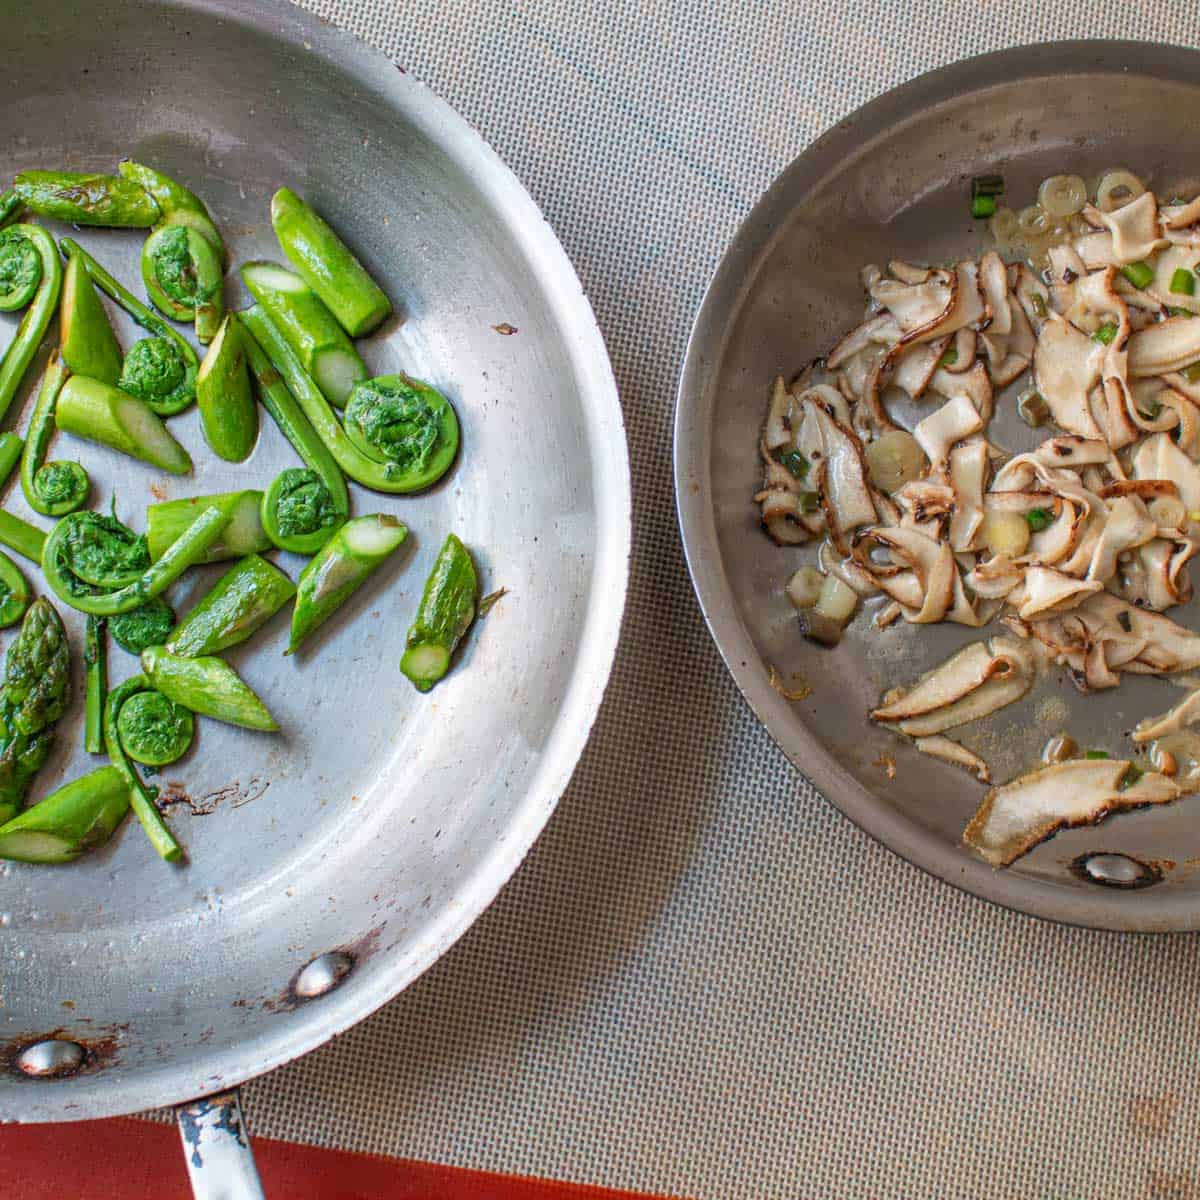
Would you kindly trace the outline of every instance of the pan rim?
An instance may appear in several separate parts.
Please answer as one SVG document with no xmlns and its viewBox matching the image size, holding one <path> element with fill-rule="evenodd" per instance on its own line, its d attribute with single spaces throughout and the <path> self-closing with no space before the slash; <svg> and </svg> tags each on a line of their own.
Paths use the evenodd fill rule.
<svg viewBox="0 0 1200 1200">
<path fill-rule="evenodd" d="M 783 699 L 769 686 L 766 669 L 738 609 L 724 566 L 716 530 L 711 471 L 711 422 L 715 401 L 715 379 L 731 329 L 776 238 L 809 190 L 826 176 L 833 165 L 904 122 L 910 114 L 1020 78 L 1055 73 L 1134 75 L 1195 86 L 1200 74 L 1200 52 L 1168 44 L 1111 39 L 1085 39 L 1023 45 L 974 56 L 931 70 L 868 101 L 815 139 L 771 183 L 734 234 L 706 288 L 689 335 L 676 394 L 673 441 L 676 512 L 686 564 L 705 624 L 745 702 L 782 752 L 844 816 L 888 850 L 936 878 L 978 898 L 1032 917 L 1090 929 L 1149 934 L 1200 930 L 1200 905 L 1192 897 L 1156 891 L 1078 890 L 997 869 L 958 852 L 941 837 L 913 822 L 860 784 L 803 724 L 795 724 Z"/>
<path fill-rule="evenodd" d="M 454 161 L 469 165 L 478 190 L 513 231 L 517 246 L 535 267 L 572 367 L 590 453 L 597 503 L 596 539 L 586 608 L 575 642 L 579 667 L 569 681 L 540 763 L 508 828 L 496 839 L 419 942 L 386 971 L 370 972 L 280 1020 L 278 1024 L 221 1050 L 158 1066 L 145 1060 L 90 1076 L 23 1089 L 21 1110 L 6 1113 L 4 1119 L 45 1122 L 99 1118 L 176 1105 L 202 1095 L 231 1088 L 306 1054 L 370 1016 L 426 972 L 482 915 L 525 859 L 569 784 L 589 738 L 611 676 L 625 611 L 632 544 L 632 494 L 626 430 L 617 386 L 599 323 L 565 248 L 525 186 L 469 121 L 405 68 L 354 35 L 283 0 L 158 0 L 157 6 L 168 14 L 205 16 L 272 37 L 296 55 L 317 55 L 352 77 L 360 87 L 388 98 L 389 112 L 402 116 Z"/>
</svg>

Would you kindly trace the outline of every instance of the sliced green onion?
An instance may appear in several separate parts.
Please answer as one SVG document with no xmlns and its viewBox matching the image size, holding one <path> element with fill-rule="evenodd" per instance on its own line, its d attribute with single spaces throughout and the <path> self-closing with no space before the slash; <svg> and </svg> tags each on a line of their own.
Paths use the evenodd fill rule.
<svg viewBox="0 0 1200 1200">
<path fill-rule="evenodd" d="M 1046 318 L 1048 315 L 1048 307 L 1045 299 L 1041 293 L 1035 291 L 1031 293 L 1031 303 L 1036 315 L 1040 318 Z"/>
<path fill-rule="evenodd" d="M 1140 767 L 1133 763 L 1131 763 L 1122 777 L 1119 783 L 1119 789 L 1124 790 L 1136 784 L 1144 775 L 1144 771 Z"/>
<path fill-rule="evenodd" d="M 1166 309 L 1169 315 L 1175 317 L 1194 317 L 1196 314 L 1190 309 L 1180 307 L 1170 306 Z"/>
<path fill-rule="evenodd" d="M 1200 360 L 1183 369 L 1182 373 L 1189 383 L 1200 383 Z"/>
<path fill-rule="evenodd" d="M 1033 532 L 1040 532 L 1046 528 L 1052 523 L 1053 515 L 1050 511 L 1044 508 L 1039 507 L 1029 510 L 1025 515 L 1026 521 Z"/>
<path fill-rule="evenodd" d="M 796 479 L 802 480 L 807 476 L 810 465 L 804 454 L 797 449 L 793 449 L 780 456 L 779 461 Z"/>
<path fill-rule="evenodd" d="M 1191 296 L 1195 291 L 1195 275 L 1184 268 L 1176 268 L 1172 274 L 1169 289 L 1172 293 Z"/>
<path fill-rule="evenodd" d="M 1155 272 L 1152 267 L 1144 261 L 1137 261 L 1120 268 L 1122 273 L 1135 288 L 1143 289 L 1153 281 Z"/>
<path fill-rule="evenodd" d="M 956 364 L 958 360 L 958 352 L 956 346 L 952 346 L 943 354 L 939 362 L 939 366 L 948 366 Z"/>
<path fill-rule="evenodd" d="M 1103 750 L 1090 749 L 1086 751 L 1083 758 L 1093 760 L 1106 760 L 1111 757 L 1109 753 Z"/>
<path fill-rule="evenodd" d="M 991 217 L 995 214 L 997 206 L 995 197 L 991 195 L 981 194 L 972 197 L 971 210 L 974 219 L 986 219 Z"/>
<path fill-rule="evenodd" d="M 818 511 L 819 507 L 819 496 L 817 492 L 813 491 L 806 491 L 799 494 L 799 507 L 803 513 L 812 513 Z"/>
<path fill-rule="evenodd" d="M 1108 345 L 1112 343 L 1117 335 L 1118 331 L 1118 327 L 1115 323 L 1109 322 L 1104 322 L 1092 335 L 1092 339 L 1102 344 Z"/>
<path fill-rule="evenodd" d="M 1003 194 L 1005 189 L 1003 176 L 996 174 L 974 177 L 972 181 L 972 196 L 995 196 Z"/>
</svg>

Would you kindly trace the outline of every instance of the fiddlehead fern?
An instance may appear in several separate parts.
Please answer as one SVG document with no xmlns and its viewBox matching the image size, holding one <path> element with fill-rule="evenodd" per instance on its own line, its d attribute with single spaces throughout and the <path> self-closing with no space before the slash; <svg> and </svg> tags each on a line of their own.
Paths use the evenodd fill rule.
<svg viewBox="0 0 1200 1200">
<path fill-rule="evenodd" d="M 79 462 L 67 461 L 43 462 L 55 430 L 55 411 L 59 394 L 69 374 L 56 351 L 52 351 L 31 416 L 21 460 L 21 487 L 27 502 L 34 511 L 47 516 L 62 516 L 79 508 L 85 503 L 89 490 L 89 477 Z"/>
<path fill-rule="evenodd" d="M 0 360 L 0 421 L 7 412 L 55 312 L 61 290 L 63 271 L 53 239 L 43 228 L 19 222 L 0 232 L 0 298 L 0 308 L 11 311 L 29 304 L 11 343 Z"/>
</svg>

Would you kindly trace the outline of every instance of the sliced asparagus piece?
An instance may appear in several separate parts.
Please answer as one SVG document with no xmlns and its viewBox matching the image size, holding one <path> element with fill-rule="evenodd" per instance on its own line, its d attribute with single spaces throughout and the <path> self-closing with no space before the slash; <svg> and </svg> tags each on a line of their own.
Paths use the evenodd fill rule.
<svg viewBox="0 0 1200 1200">
<path fill-rule="evenodd" d="M 222 322 L 199 369 L 196 382 L 196 396 L 204 435 L 211 448 L 223 459 L 233 462 L 243 461 L 253 450 L 258 431 L 258 413 L 251 387 L 241 326 L 228 314 Z"/>
<path fill-rule="evenodd" d="M 27 582 L 17 566 L 8 556 L 0 552 L 0 628 L 7 628 L 23 618 L 30 601 L 30 592 Z"/>
<path fill-rule="evenodd" d="M 198 196 L 172 178 L 152 168 L 127 159 L 118 164 L 120 176 L 138 185 L 154 199 L 161 212 L 160 224 L 167 223 L 183 225 L 196 230 L 209 241 L 224 263 L 228 257 L 221 235 L 206 206 Z"/>
<path fill-rule="evenodd" d="M 362 336 L 374 330 L 392 310 L 391 303 L 352 252 L 325 221 L 291 189 L 284 187 L 275 192 L 271 206 L 272 222 L 282 249 L 298 272 L 329 308 L 352 338 Z"/>
<path fill-rule="evenodd" d="M 59 394 L 55 416 L 56 425 L 61 430 L 82 438 L 100 443 L 173 474 L 187 474 L 192 468 L 192 461 L 184 447 L 177 442 L 158 415 L 144 402 L 116 387 L 82 376 L 74 376 L 66 382 Z"/>
<path fill-rule="evenodd" d="M 107 842 L 130 808 L 130 787 L 122 773 L 113 766 L 105 766 L 65 785 L 0 827 L 0 858 L 39 864 L 56 864 L 71 862 L 85 852 Z"/>
<path fill-rule="evenodd" d="M 429 690 L 448 672 L 453 652 L 475 618 L 478 589 L 476 572 L 470 554 L 457 537 L 450 533 L 441 549 L 425 586 L 418 613 L 408 633 L 405 652 L 400 663 L 401 670 L 422 693 Z"/>
<path fill-rule="evenodd" d="M 147 508 L 147 539 L 151 561 L 159 561 L 207 508 L 216 507 L 228 517 L 228 524 L 199 561 L 205 563 L 221 561 L 271 549 L 271 543 L 265 532 L 259 515 L 263 496 L 260 491 L 246 490 L 160 502 Z"/>
<path fill-rule="evenodd" d="M 142 653 L 142 668 L 151 685 L 168 698 L 196 713 L 238 726 L 255 730 L 273 732 L 279 730 L 276 722 L 260 699 L 223 660 L 215 657 L 183 657 L 172 653 L 164 647 L 152 647 Z"/>
<path fill-rule="evenodd" d="M 250 554 L 229 569 L 165 641 L 170 652 L 186 657 L 212 655 L 245 641 L 274 615 L 296 592 L 296 586 L 282 571 L 256 554 Z"/>
<path fill-rule="evenodd" d="M 107 645 L 106 624 L 104 618 L 88 615 L 86 625 L 84 658 L 86 677 L 85 727 L 85 748 L 88 753 L 98 754 L 103 752 L 103 714 L 107 691 Z"/>
<path fill-rule="evenodd" d="M 64 271 L 60 309 L 60 351 L 63 361 L 71 373 L 84 375 L 115 386 L 121 374 L 122 353 L 108 317 L 83 260 L 77 256 L 70 256 Z"/>
</svg>

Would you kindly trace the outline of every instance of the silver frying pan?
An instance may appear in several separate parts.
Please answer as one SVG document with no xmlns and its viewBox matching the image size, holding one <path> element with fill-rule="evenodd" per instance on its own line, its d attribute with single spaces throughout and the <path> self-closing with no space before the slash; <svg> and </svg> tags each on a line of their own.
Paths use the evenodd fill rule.
<svg viewBox="0 0 1200 1200">
<path fill-rule="evenodd" d="M 1200 928 L 1200 798 L 1115 817 L 1098 826 L 1064 831 L 1006 870 L 995 871 L 961 846 L 961 833 L 983 792 L 962 773 L 920 755 L 865 718 L 886 686 L 909 681 L 971 637 L 960 630 L 902 625 L 880 635 L 859 619 L 841 645 L 831 652 L 803 642 L 780 588 L 804 552 L 779 550 L 761 534 L 751 497 L 760 479 L 756 440 L 772 375 L 792 373 L 826 349 L 862 315 L 858 269 L 893 258 L 936 262 L 981 250 L 979 226 L 968 217 L 971 176 L 1000 171 L 1017 204 L 1052 172 L 1092 175 L 1124 164 L 1168 194 L 1200 191 L 1194 115 L 1200 100 L 1200 53 L 1168 46 L 1097 41 L 1039 45 L 975 58 L 923 76 L 866 105 L 813 144 L 775 182 L 742 226 L 713 279 L 693 331 L 679 389 L 675 428 L 676 497 L 689 568 L 711 632 L 746 699 L 790 758 L 845 814 L 905 858 L 976 895 L 1046 918 L 1120 930 L 1179 930 Z M 1065 725 L 1083 745 L 1114 746 L 1139 717 L 1167 708 L 1181 694 L 1158 679 L 1125 679 L 1118 689 L 1082 698 L 1063 679 L 1054 679 L 1024 703 L 1002 711 L 979 733 L 1000 779 L 1032 766 L 1043 741 Z M 813 689 L 810 699 L 792 704 L 769 686 L 772 665 L 784 678 L 798 672 Z M 1007 418 L 993 425 L 1002 444 L 1021 435 L 1012 404 Z M 896 778 L 886 777 L 881 753 L 895 758 Z M 1194 610 L 1172 613 L 1196 626 Z"/>
<path fill-rule="evenodd" d="M 629 472 L 620 408 L 602 340 L 571 264 L 537 208 L 501 160 L 449 108 L 385 58 L 286 3 L 263 0 L 44 0 L 7 11 L 0 33 L 7 78 L 3 171 L 58 165 L 111 171 L 126 154 L 156 165 L 201 189 L 240 259 L 279 256 L 267 217 L 270 193 L 286 181 L 331 216 L 392 295 L 402 316 L 362 345 L 373 373 L 402 368 L 443 388 L 459 409 L 465 448 L 453 473 L 429 494 L 407 499 L 353 491 L 355 512 L 391 511 L 410 525 L 412 550 L 359 595 L 309 653 L 284 661 L 285 629 L 276 623 L 231 658 L 278 716 L 284 734 L 274 740 L 206 722 L 193 752 L 159 777 L 190 861 L 177 869 L 160 863 L 133 822 L 106 849 L 68 869 L 0 867 L 0 1122 L 92 1118 L 166 1105 L 220 1091 L 304 1053 L 371 1013 L 430 966 L 478 916 L 520 863 L 566 787 L 597 710 L 619 636 L 630 540 Z M 452 529 L 478 552 L 486 589 L 509 590 L 472 635 L 460 666 L 430 696 L 419 696 L 397 670 L 406 627 L 440 541 Z M 171 424 L 198 460 L 195 475 L 173 481 L 100 448 L 59 444 L 60 457 L 84 456 L 96 487 L 92 500 L 139 525 L 151 500 L 262 485 L 294 460 L 291 449 L 268 421 L 252 459 L 234 467 L 205 454 L 194 412 Z M 139 233 L 83 230 L 79 238 L 126 281 L 136 281 Z M 78 713 L 61 727 L 57 755 L 38 777 L 39 790 L 89 769 Z M 234 1127 L 228 1106 L 203 1104 L 189 1114 L 190 1159 L 206 1162 L 207 1126 Z M 212 580 L 200 575 L 174 597 L 182 607 Z M 113 649 L 114 677 L 134 671 L 134 660 Z M 4 504 L 26 516 L 18 488 Z"/>
</svg>

